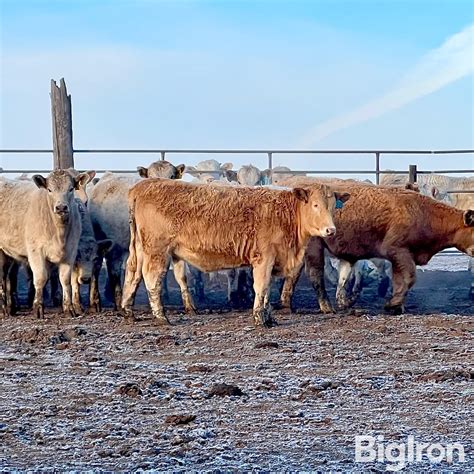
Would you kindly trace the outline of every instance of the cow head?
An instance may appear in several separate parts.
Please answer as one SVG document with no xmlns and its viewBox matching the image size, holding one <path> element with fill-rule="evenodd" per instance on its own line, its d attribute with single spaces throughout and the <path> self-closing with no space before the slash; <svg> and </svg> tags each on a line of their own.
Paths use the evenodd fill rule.
<svg viewBox="0 0 474 474">
<path fill-rule="evenodd" d="M 256 167 L 252 165 L 243 165 L 237 173 L 237 180 L 239 184 L 247 186 L 255 186 L 263 184 L 262 179 L 262 172 Z"/>
<path fill-rule="evenodd" d="M 37 187 L 45 191 L 49 207 L 52 213 L 60 222 L 64 224 L 68 223 L 71 210 L 74 205 L 74 191 L 84 186 L 89 181 L 90 177 L 87 173 L 81 173 L 74 177 L 66 170 L 53 170 L 46 178 L 41 175 L 34 175 L 32 178 Z"/>
<path fill-rule="evenodd" d="M 94 272 L 98 269 L 100 270 L 105 253 L 112 247 L 113 241 L 109 239 L 100 240 L 98 241 L 92 236 L 85 236 L 83 239 L 82 235 L 79 243 L 75 262 L 75 266 L 77 270 L 78 278 L 78 282 L 81 284 L 85 284 L 89 283 Z"/>
<path fill-rule="evenodd" d="M 185 165 L 181 164 L 176 166 L 165 160 L 161 160 L 151 163 L 148 168 L 146 168 L 141 166 L 137 167 L 138 174 L 143 178 L 158 178 L 177 179 L 181 179 L 183 175 L 185 169 Z"/>
<path fill-rule="evenodd" d="M 339 209 L 350 197 L 349 193 L 334 192 L 328 187 L 324 185 L 313 186 L 300 188 L 294 188 L 293 193 L 300 203 L 301 215 L 301 223 L 303 232 L 311 236 L 328 237 L 335 235 L 336 231 L 332 215 L 337 206 Z"/>
<path fill-rule="evenodd" d="M 88 176 L 88 179 L 84 176 L 78 186 L 75 190 L 75 197 L 79 199 L 83 204 L 87 205 L 88 200 L 88 196 L 86 191 L 86 187 L 88 183 L 93 181 L 96 175 L 96 171 L 90 170 L 81 174 Z M 73 168 L 68 168 L 67 170 L 73 178 L 76 178 L 80 173 Z"/>
<path fill-rule="evenodd" d="M 457 230 L 454 237 L 454 246 L 459 250 L 463 252 L 472 257 L 474 257 L 474 210 L 466 210 L 463 214 L 463 225 L 459 228 Z"/>
<path fill-rule="evenodd" d="M 186 171 L 194 176 L 199 182 L 203 183 L 208 184 L 215 180 L 219 180 L 224 176 L 228 177 L 228 171 L 232 170 L 234 164 L 230 163 L 221 164 L 212 158 L 208 160 L 202 161 L 195 166 L 187 166 Z"/>
</svg>

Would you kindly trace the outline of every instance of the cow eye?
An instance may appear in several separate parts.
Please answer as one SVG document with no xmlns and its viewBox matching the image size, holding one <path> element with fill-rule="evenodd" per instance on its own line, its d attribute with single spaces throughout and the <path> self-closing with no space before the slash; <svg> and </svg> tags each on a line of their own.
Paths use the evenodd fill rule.
<svg viewBox="0 0 474 474">
<path fill-rule="evenodd" d="M 313 206 L 314 208 L 318 208 L 318 204 L 316 203 L 314 203 Z"/>
<path fill-rule="evenodd" d="M 50 193 L 53 191 L 49 188 L 47 188 L 47 191 Z"/>
</svg>

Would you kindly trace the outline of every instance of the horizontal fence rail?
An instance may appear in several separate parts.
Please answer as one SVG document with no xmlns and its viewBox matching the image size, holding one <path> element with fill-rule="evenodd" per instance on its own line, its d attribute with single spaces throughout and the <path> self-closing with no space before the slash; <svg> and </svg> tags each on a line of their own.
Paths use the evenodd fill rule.
<svg viewBox="0 0 474 474">
<path fill-rule="evenodd" d="M 399 154 L 410 155 L 435 155 L 458 154 L 473 154 L 474 150 L 470 149 L 438 150 L 376 150 L 372 149 L 366 150 L 305 150 L 271 149 L 167 149 L 160 148 L 146 149 L 134 149 L 75 149 L 73 153 L 80 154 L 94 153 L 99 154 L 157 154 L 164 160 L 167 154 L 190 154 L 194 155 L 207 154 L 263 154 L 267 156 L 269 170 L 273 170 L 273 155 L 301 154 L 314 155 L 326 154 L 353 155 L 374 155 L 375 161 L 375 169 L 367 170 L 297 170 L 291 172 L 295 174 L 319 174 L 348 175 L 352 174 L 367 175 L 375 175 L 376 183 L 379 184 L 381 175 L 394 173 L 399 174 L 410 174 L 405 170 L 397 171 L 380 169 L 380 155 L 395 155 Z M 0 153 L 10 154 L 47 153 L 53 154 L 53 149 L 0 149 Z M 446 174 L 461 174 L 474 173 L 474 169 L 467 169 L 457 170 L 449 169 L 447 170 L 417 170 L 415 174 L 429 174 L 433 173 Z M 16 174 L 27 173 L 40 173 L 49 172 L 49 170 L 37 169 L 0 169 L 0 173 Z M 135 173 L 135 170 L 116 170 L 112 169 L 108 171 L 124 173 Z M 272 172 L 276 174 L 286 172 L 277 170 Z M 95 170 L 100 174 L 107 170 Z"/>
</svg>

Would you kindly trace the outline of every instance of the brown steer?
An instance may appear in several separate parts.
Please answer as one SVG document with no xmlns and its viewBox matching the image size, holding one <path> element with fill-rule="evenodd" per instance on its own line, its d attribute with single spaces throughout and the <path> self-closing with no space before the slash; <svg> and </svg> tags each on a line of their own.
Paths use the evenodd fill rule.
<svg viewBox="0 0 474 474">
<path fill-rule="evenodd" d="M 122 306 L 126 315 L 132 315 L 131 308 L 137 287 L 143 275 L 148 292 L 153 315 L 162 322 L 167 322 L 161 300 L 162 281 L 169 264 L 169 259 L 173 259 L 175 277 L 180 286 L 184 304 L 187 312 L 193 312 L 194 308 L 186 281 L 184 264 L 185 260 L 202 271 L 209 271 L 246 266 L 253 266 L 255 296 L 254 307 L 254 318 L 257 325 L 271 326 L 273 322 L 270 313 L 269 288 L 272 272 L 287 276 L 299 273 L 307 244 L 311 236 L 327 237 L 335 234 L 336 230 L 332 218 L 332 213 L 337 199 L 347 200 L 349 196 L 345 193 L 335 193 L 326 185 L 315 185 L 290 191 L 259 188 L 212 186 L 184 183 L 161 179 L 152 179 L 138 183 L 129 191 L 130 225 L 131 241 L 123 293 Z"/>
<path fill-rule="evenodd" d="M 351 199 L 343 208 L 335 212 L 334 217 L 335 224 L 338 230 L 337 235 L 324 239 L 312 239 L 308 247 L 305 259 L 307 273 L 316 289 L 320 306 L 323 313 L 332 311 L 324 286 L 324 250 L 325 246 L 335 256 L 352 264 L 358 260 L 376 257 L 388 259 L 393 265 L 393 295 L 385 308 L 395 313 L 401 313 L 407 291 L 412 287 L 416 279 L 416 265 L 425 265 L 437 253 L 446 248 L 455 247 L 471 256 L 474 255 L 474 210 L 462 211 L 412 191 L 371 186 L 352 186 L 346 183 L 343 188 L 350 193 Z M 287 279 L 283 294 L 291 295 L 295 280 Z"/>
</svg>

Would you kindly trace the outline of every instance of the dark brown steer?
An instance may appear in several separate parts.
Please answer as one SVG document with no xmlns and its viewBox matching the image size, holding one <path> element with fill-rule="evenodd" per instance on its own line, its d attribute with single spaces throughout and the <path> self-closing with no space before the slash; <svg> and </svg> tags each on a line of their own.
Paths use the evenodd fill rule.
<svg viewBox="0 0 474 474">
<path fill-rule="evenodd" d="M 416 265 L 425 265 L 437 253 L 446 248 L 455 247 L 470 256 L 474 255 L 474 210 L 461 211 L 413 191 L 375 187 L 352 186 L 346 183 L 343 188 L 351 194 L 349 202 L 341 209 L 335 211 L 334 218 L 337 234 L 326 239 L 311 239 L 305 258 L 306 270 L 316 290 L 322 312 L 332 312 L 324 284 L 324 248 L 328 249 L 333 255 L 353 265 L 357 260 L 377 257 L 389 260 L 393 267 L 393 295 L 386 305 L 386 309 L 396 313 L 401 313 L 407 291 L 412 287 L 416 279 Z M 281 298 L 291 295 L 295 280 L 287 279 Z"/>
</svg>

